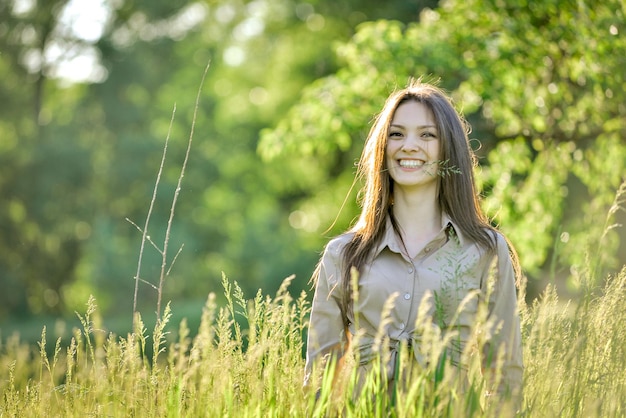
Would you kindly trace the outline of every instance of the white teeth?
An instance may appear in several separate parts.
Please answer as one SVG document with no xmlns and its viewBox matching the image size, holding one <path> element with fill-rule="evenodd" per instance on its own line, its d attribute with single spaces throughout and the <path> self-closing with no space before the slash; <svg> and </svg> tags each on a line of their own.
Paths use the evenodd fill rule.
<svg viewBox="0 0 626 418">
<path fill-rule="evenodd" d="M 417 168 L 424 165 L 424 161 L 422 160 L 399 160 L 399 164 L 401 167 L 408 168 Z"/>
</svg>

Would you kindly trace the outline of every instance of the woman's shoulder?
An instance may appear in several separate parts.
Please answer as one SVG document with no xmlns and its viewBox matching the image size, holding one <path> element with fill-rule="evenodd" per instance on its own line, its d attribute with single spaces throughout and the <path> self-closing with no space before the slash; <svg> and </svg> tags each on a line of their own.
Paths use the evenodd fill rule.
<svg viewBox="0 0 626 418">
<path fill-rule="evenodd" d="M 346 245 L 352 240 L 354 236 L 354 232 L 347 232 L 330 239 L 326 246 L 325 252 L 335 255 L 339 255 L 343 250 Z"/>
<path fill-rule="evenodd" d="M 508 245 L 508 240 L 504 233 L 497 228 L 491 226 L 487 226 L 482 228 L 484 232 L 489 238 L 494 246 L 494 248 L 499 248 L 504 247 L 505 249 Z"/>
<path fill-rule="evenodd" d="M 501 231 L 497 229 L 493 229 L 493 232 L 492 232 L 496 246 L 496 248 L 500 251 L 504 250 L 509 251 L 509 246 L 510 248 L 511 244 L 509 240 L 505 234 Z"/>
<path fill-rule="evenodd" d="M 340 273 L 343 265 L 343 250 L 350 241 L 354 234 L 350 233 L 344 233 L 333 238 L 326 244 L 316 274 L 320 277 L 325 277 L 331 287 L 334 286 L 341 275 Z"/>
<path fill-rule="evenodd" d="M 519 270 L 519 262 L 516 250 L 511 242 L 508 238 L 503 232 L 496 228 L 487 228 L 490 237 L 494 245 L 494 250 L 492 254 L 502 261 L 508 261 L 514 266 L 516 270 Z"/>
</svg>

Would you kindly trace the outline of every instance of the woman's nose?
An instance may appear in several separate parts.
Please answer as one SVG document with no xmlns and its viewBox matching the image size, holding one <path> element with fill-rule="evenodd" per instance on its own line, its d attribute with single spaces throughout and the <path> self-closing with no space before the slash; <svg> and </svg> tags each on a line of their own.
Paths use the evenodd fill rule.
<svg viewBox="0 0 626 418">
<path fill-rule="evenodd" d="M 421 142 L 419 138 L 417 136 L 413 135 L 407 135 L 405 138 L 402 146 L 401 149 L 406 152 L 414 152 L 420 150 L 421 146 Z"/>
</svg>

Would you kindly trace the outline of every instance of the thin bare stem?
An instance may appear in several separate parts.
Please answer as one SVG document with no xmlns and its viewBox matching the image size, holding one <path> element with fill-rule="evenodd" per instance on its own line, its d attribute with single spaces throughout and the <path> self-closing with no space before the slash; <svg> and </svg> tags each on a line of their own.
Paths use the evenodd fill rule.
<svg viewBox="0 0 626 418">
<path fill-rule="evenodd" d="M 135 277 L 135 283 L 133 303 L 133 325 L 135 320 L 137 311 L 137 302 L 139 282 L 146 282 L 140 278 L 140 275 L 144 250 L 146 241 L 150 239 L 147 234 L 148 228 L 156 198 L 159 184 L 167 154 L 167 149 L 175 116 L 176 108 L 176 104 L 174 106 L 163 150 L 162 157 L 154 187 L 152 196 L 142 233 L 142 238 L 138 260 L 137 271 Z M 151 243 L 156 247 L 156 245 L 150 240 Z M 165 253 L 165 248 L 161 253 Z"/>
<path fill-rule="evenodd" d="M 139 281 L 144 284 L 148 285 L 150 287 L 155 290 L 158 290 L 156 286 L 152 283 L 146 280 L 140 278 Z"/>
<path fill-rule="evenodd" d="M 184 247 L 184 243 L 183 243 L 174 257 L 174 258 L 170 264 L 170 265 L 166 273 L 166 276 L 169 276 L 169 274 L 175 262 L 182 251 Z"/>
<path fill-rule="evenodd" d="M 162 253 L 162 251 L 151 238 L 149 235 L 146 235 L 146 240 L 154 247 L 157 252 Z M 143 234 L 143 230 L 135 223 L 130 219 L 129 218 L 125 218 L 128 222 L 137 228 L 139 232 Z"/>
<path fill-rule="evenodd" d="M 163 288 L 166 275 L 167 261 L 167 253 L 171 230 L 172 223 L 175 212 L 175 208 L 181 188 L 182 180 L 184 176 L 190 153 L 195 127 L 201 94 L 204 83 L 210 64 L 208 63 L 204 71 L 197 93 L 194 110 L 188 142 L 184 160 L 181 169 L 176 188 L 174 194 L 170 211 L 170 215 L 168 220 L 163 248 L 161 270 L 157 293 L 157 319 L 161 319 L 161 308 Z"/>
</svg>

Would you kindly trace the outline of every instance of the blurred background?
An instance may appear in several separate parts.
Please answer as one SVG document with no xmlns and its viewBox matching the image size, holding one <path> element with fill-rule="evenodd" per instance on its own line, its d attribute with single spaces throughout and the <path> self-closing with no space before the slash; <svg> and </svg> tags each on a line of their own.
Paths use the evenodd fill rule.
<svg viewBox="0 0 626 418">
<path fill-rule="evenodd" d="M 0 337 L 19 332 L 25 340 L 38 339 L 43 325 L 60 337 L 67 334 L 93 294 L 106 327 L 118 333 L 130 330 L 141 233 L 127 220 L 144 225 L 174 108 L 168 153 L 148 233 L 156 245 L 163 246 L 171 204 L 191 130 L 195 101 L 206 64 L 211 63 L 200 98 L 191 153 L 178 201 L 169 242 L 168 267 L 183 244 L 164 286 L 163 299 L 171 302 L 175 317 L 188 317 L 193 326 L 210 291 L 222 295 L 222 274 L 239 284 L 247 298 L 275 292 L 285 277 L 296 274 L 290 288 L 294 296 L 310 289 L 309 278 L 328 238 L 346 229 L 357 215 L 356 188 L 351 188 L 357 160 L 371 122 L 388 93 L 414 76 L 437 82 L 449 92 L 472 125 L 471 139 L 481 165 L 477 172 L 487 212 L 516 245 L 528 280 L 528 301 L 537 296 L 547 282 L 556 283 L 564 294 L 574 298 L 581 287 L 602 280 L 626 264 L 625 201 L 626 197 L 626 6 L 622 0 L 592 1 L 450 0 L 446 1 L 312 0 L 0 0 Z M 150 244 L 143 253 L 137 306 L 146 319 L 155 317 L 157 285 L 162 257 Z"/>
</svg>

